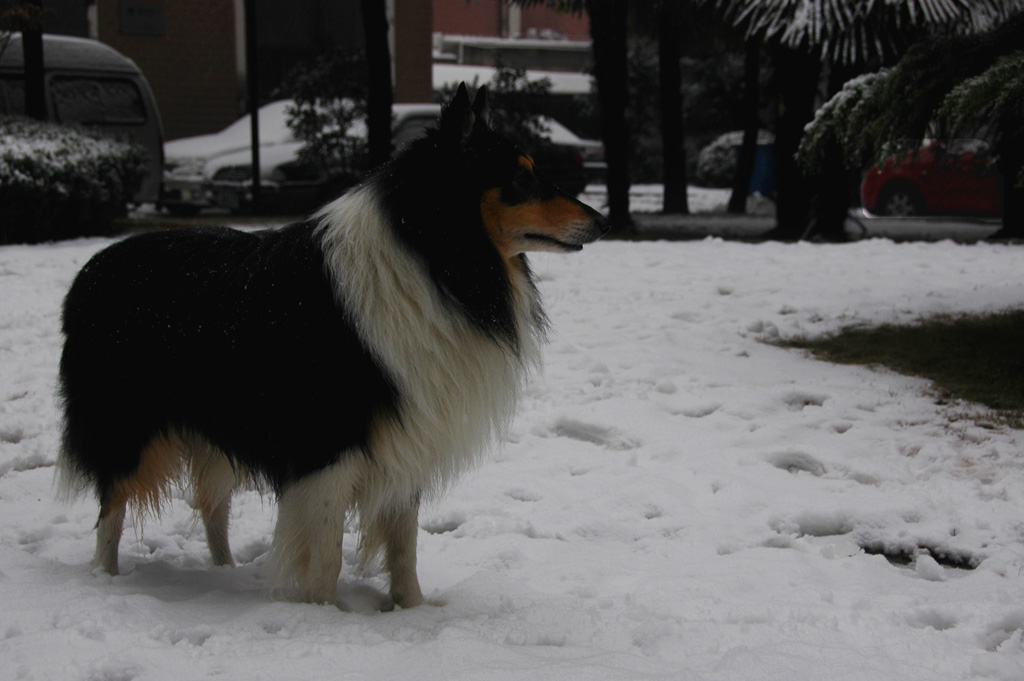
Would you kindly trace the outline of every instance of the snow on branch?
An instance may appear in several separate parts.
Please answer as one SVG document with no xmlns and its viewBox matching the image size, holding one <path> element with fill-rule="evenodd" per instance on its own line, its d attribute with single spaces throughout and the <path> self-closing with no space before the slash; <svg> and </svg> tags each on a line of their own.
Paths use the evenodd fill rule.
<svg viewBox="0 0 1024 681">
<path fill-rule="evenodd" d="M 756 39 L 797 49 L 819 50 L 829 60 L 839 63 L 852 63 L 886 56 L 903 33 L 931 28 L 941 28 L 962 33 L 974 33 L 987 30 L 1014 11 L 1024 8 L 1022 0 L 705 0 L 715 6 L 729 22 L 743 30 L 747 39 Z"/>
</svg>

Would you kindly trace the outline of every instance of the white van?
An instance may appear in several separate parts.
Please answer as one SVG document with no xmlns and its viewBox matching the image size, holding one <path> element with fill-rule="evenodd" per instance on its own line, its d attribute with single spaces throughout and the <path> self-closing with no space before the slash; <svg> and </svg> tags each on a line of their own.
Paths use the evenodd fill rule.
<svg viewBox="0 0 1024 681">
<path fill-rule="evenodd" d="M 148 151 L 148 168 L 141 188 L 133 198 L 134 203 L 155 203 L 159 200 L 163 162 L 163 130 L 155 100 L 147 82 L 135 63 L 109 46 L 93 40 L 55 35 L 43 35 L 43 47 L 47 117 L 51 121 L 77 124 L 131 137 Z M 24 114 L 25 104 L 23 49 L 20 34 L 15 34 L 0 57 L 0 114 Z"/>
</svg>

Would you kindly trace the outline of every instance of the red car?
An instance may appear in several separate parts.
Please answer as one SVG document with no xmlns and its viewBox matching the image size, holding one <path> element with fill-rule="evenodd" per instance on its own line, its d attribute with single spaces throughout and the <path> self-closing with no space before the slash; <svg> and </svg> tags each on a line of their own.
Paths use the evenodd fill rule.
<svg viewBox="0 0 1024 681">
<path fill-rule="evenodd" d="M 866 173 L 861 187 L 862 205 L 871 214 L 893 216 L 929 215 L 966 215 L 995 216 L 1001 213 L 1001 178 L 990 156 L 982 151 L 984 144 L 957 145 L 934 142 L 902 157 L 888 159 L 881 168 L 874 166 Z M 962 150 L 956 147 L 968 148 L 973 150 Z"/>
</svg>

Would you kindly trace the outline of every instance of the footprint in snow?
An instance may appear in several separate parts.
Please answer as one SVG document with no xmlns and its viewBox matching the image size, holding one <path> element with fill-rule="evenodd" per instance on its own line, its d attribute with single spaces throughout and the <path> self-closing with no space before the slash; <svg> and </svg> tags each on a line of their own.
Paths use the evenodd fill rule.
<svg viewBox="0 0 1024 681">
<path fill-rule="evenodd" d="M 0 479 L 11 472 L 24 472 L 49 467 L 54 465 L 54 461 L 47 455 L 39 454 L 35 454 L 24 457 L 18 457 L 12 460 L 0 464 Z"/>
<path fill-rule="evenodd" d="M 827 471 L 826 467 L 821 462 L 811 455 L 801 452 L 780 452 L 766 457 L 767 462 L 779 469 L 787 471 L 794 474 L 801 472 L 806 472 L 818 477 L 825 475 Z"/>
<path fill-rule="evenodd" d="M 520 488 L 516 488 L 507 491 L 505 494 L 514 500 L 522 502 L 535 502 L 540 501 L 543 497 L 540 495 Z"/>
<path fill-rule="evenodd" d="M 699 405 L 688 408 L 682 409 L 678 413 L 689 418 L 703 418 L 711 415 L 718 411 L 722 405 L 718 403 L 709 403 L 707 404 Z"/>
<path fill-rule="evenodd" d="M 188 646 L 201 647 L 216 633 L 208 627 L 202 626 L 200 627 L 181 629 L 171 629 L 160 632 L 151 633 L 151 638 L 158 641 L 166 641 L 173 645 L 183 644 Z"/>
<path fill-rule="evenodd" d="M 612 450 L 624 450 L 633 449 L 640 445 L 637 441 L 622 435 L 612 428 L 567 418 L 557 420 L 551 429 L 551 433 L 558 437 L 564 437 L 605 447 Z"/>
<path fill-rule="evenodd" d="M 986 649 L 995 653 L 1004 643 L 1012 638 L 1019 630 L 1024 629 L 1024 610 L 1018 609 L 1003 616 L 988 626 L 982 638 Z"/>
<path fill-rule="evenodd" d="M 847 535 L 855 529 L 855 520 L 848 514 L 841 511 L 831 511 L 809 510 L 787 518 L 776 518 L 770 521 L 769 525 L 777 534 L 801 537 L 829 537 Z"/>
<path fill-rule="evenodd" d="M 25 436 L 24 431 L 20 428 L 12 428 L 10 429 L 0 429 L 0 443 L 17 444 L 23 440 Z"/>
<path fill-rule="evenodd" d="M 903 619 L 910 626 L 917 629 L 922 629 L 931 628 L 937 631 L 944 631 L 956 627 L 959 623 L 958 615 L 956 613 L 932 607 L 922 607 L 910 611 L 904 614 Z"/>
<path fill-rule="evenodd" d="M 463 514 L 457 513 L 453 513 L 446 516 L 433 518 L 429 518 L 421 523 L 421 528 L 429 534 L 438 535 L 453 532 L 465 523 L 466 518 Z"/>
<path fill-rule="evenodd" d="M 104 681 L 132 681 L 141 675 L 141 670 L 137 668 L 129 666 L 122 666 L 108 661 L 88 675 L 87 678 L 94 679 L 101 679 Z"/>
<path fill-rule="evenodd" d="M 796 451 L 788 451 L 770 454 L 765 456 L 765 461 L 775 467 L 793 474 L 808 473 L 816 477 L 823 477 L 831 473 L 830 477 L 849 480 L 864 485 L 874 486 L 880 484 L 880 479 L 873 474 L 859 472 L 840 465 L 834 465 L 831 470 L 815 457 L 807 453 Z"/>
<path fill-rule="evenodd" d="M 824 394 L 801 391 L 792 391 L 782 396 L 782 400 L 790 411 L 800 411 L 807 407 L 811 406 L 822 407 L 829 396 Z"/>
</svg>

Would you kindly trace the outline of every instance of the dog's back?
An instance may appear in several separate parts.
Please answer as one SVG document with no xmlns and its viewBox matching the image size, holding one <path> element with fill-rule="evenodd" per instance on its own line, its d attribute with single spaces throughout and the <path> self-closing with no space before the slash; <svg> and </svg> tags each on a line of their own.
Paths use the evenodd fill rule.
<svg viewBox="0 0 1024 681">
<path fill-rule="evenodd" d="M 312 223 L 303 223 L 278 231 L 251 234 L 225 229 L 180 230 L 145 234 L 129 238 L 99 253 L 79 274 L 66 297 L 62 319 L 66 340 L 59 373 L 65 408 L 64 455 L 70 468 L 97 486 L 102 505 L 118 495 L 118 486 L 147 484 L 132 480 L 148 444 L 172 431 L 201 433 L 239 466 L 259 476 L 276 489 L 331 462 L 341 452 L 365 445 L 371 414 L 394 409 L 395 389 L 338 308 Z M 358 400 L 339 386 L 358 386 Z M 324 381 L 324 377 L 339 377 L 340 385 Z"/>
</svg>

